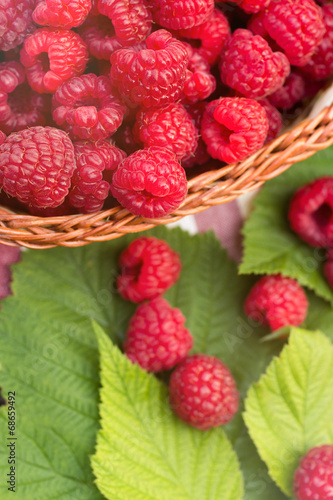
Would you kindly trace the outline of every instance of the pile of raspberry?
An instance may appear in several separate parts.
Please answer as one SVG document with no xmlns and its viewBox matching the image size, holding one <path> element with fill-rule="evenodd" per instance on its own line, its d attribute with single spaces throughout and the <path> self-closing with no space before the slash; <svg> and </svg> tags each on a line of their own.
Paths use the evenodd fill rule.
<svg viewBox="0 0 333 500">
<path fill-rule="evenodd" d="M 52 216 L 93 212 L 121 205 L 137 216 L 153 219 L 168 215 L 180 207 L 187 195 L 187 177 L 211 168 L 213 157 L 215 167 L 241 161 L 280 133 L 285 118 L 289 119 L 333 75 L 333 5 L 313 0 L 204 0 L 45 0 L 5 0 L 0 7 L 0 198 L 2 204 L 40 216 Z"/>
</svg>

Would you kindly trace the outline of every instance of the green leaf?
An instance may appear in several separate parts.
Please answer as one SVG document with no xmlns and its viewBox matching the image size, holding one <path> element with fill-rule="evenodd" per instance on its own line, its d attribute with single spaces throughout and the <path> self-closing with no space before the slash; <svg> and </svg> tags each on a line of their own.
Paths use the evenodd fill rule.
<svg viewBox="0 0 333 500">
<path fill-rule="evenodd" d="M 136 365 L 132 364 L 110 341 L 100 328 L 95 325 L 101 357 L 101 380 L 102 384 L 100 412 L 102 428 L 98 435 L 97 450 L 92 460 L 92 464 L 100 491 L 110 500 L 126 500 L 131 497 L 140 500 L 208 500 L 221 497 L 225 500 L 240 500 L 243 494 L 242 479 L 236 455 L 222 430 L 216 429 L 206 432 L 198 431 L 180 421 L 172 412 L 169 405 L 166 386 Z"/>
<path fill-rule="evenodd" d="M 332 146 L 310 158 L 294 165 L 284 173 L 276 178 L 265 183 L 254 202 L 254 208 L 243 228 L 244 240 L 244 256 L 239 272 L 246 274 L 252 273 L 259 274 L 274 274 L 278 273 L 295 278 L 303 285 L 313 290 L 319 296 L 333 303 L 333 292 L 328 285 L 323 274 L 323 263 L 325 259 L 325 250 L 311 247 L 305 243 L 290 229 L 287 216 L 289 204 L 294 192 L 300 187 L 319 177 L 332 175 L 333 153 Z"/>
<path fill-rule="evenodd" d="M 251 436 L 258 450 L 261 457 L 267 465 L 271 476 L 282 490 L 291 497 L 293 490 L 292 486 L 294 473 L 302 456 L 312 447 L 327 443 L 333 443 L 333 392 L 332 388 L 333 370 L 333 347 L 330 341 L 324 334 L 300 329 L 293 329 L 289 338 L 289 344 L 285 346 L 279 358 L 275 358 L 269 366 L 265 374 L 250 389 L 245 404 L 246 409 L 244 417 Z"/>
</svg>

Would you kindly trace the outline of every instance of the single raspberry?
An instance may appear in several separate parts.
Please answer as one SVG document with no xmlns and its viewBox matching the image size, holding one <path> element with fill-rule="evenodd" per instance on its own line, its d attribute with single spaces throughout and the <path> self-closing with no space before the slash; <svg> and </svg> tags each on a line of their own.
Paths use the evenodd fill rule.
<svg viewBox="0 0 333 500">
<path fill-rule="evenodd" d="M 168 289 L 178 280 L 181 269 L 181 263 L 179 255 L 164 241 L 154 237 L 141 237 L 134 240 L 122 253 L 120 257 L 119 262 L 121 273 L 117 279 L 117 284 L 118 290 L 124 299 L 138 303 L 146 300 L 153 299 L 164 293 Z"/>
<path fill-rule="evenodd" d="M 131 45 L 136 44 L 144 40 L 149 35 L 151 30 L 152 18 L 149 4 L 144 0 L 99 0 L 97 5 L 99 13 L 108 17 L 109 17 L 112 22 L 116 36 L 123 45 Z"/>
<path fill-rule="evenodd" d="M 150 372 L 158 372 L 164 370 L 168 370 L 172 368 L 181 361 L 185 359 L 193 345 L 193 339 L 189 331 L 184 327 L 185 319 L 181 311 L 177 308 L 172 309 L 168 302 L 162 297 L 158 297 L 148 302 L 140 305 L 131 319 L 123 347 L 126 355 L 133 363 L 137 363 L 144 369 Z"/>
<path fill-rule="evenodd" d="M 80 138 L 95 141 L 109 137 L 114 133 L 121 124 L 124 115 L 126 111 L 126 106 L 114 96 L 110 80 L 104 75 L 98 77 L 94 74 L 90 73 L 71 78 L 59 86 L 52 98 L 53 110 L 53 118 L 58 125 L 68 132 L 71 138 Z"/>
<path fill-rule="evenodd" d="M 246 12 L 249 13 L 256 13 L 262 10 L 266 7 L 267 7 L 271 0 L 230 0 L 235 3 L 242 9 Z"/>
<path fill-rule="evenodd" d="M 207 19 L 201 24 L 188 29 L 179 30 L 176 32 L 177 36 L 192 40 L 200 41 L 200 47 L 195 50 L 212 66 L 217 62 L 223 48 L 231 33 L 228 19 L 223 12 L 216 8 L 215 8 Z"/>
<path fill-rule="evenodd" d="M 156 146 L 169 149 L 175 154 L 178 160 L 187 159 L 194 153 L 198 143 L 198 135 L 197 130 L 192 121 L 191 117 L 187 112 L 183 105 L 179 103 L 173 103 L 166 106 L 149 110 L 142 110 L 138 112 L 134 129 L 134 137 L 146 147 Z"/>
<path fill-rule="evenodd" d="M 212 356 L 197 354 L 189 357 L 176 367 L 171 376 L 169 387 L 170 404 L 174 412 L 183 420 L 192 426 L 201 430 L 205 430 L 222 425 L 227 424 L 234 416 L 238 409 L 239 396 L 236 385 L 232 375 L 227 367 L 218 359 Z"/>
<path fill-rule="evenodd" d="M 185 172 L 176 159 L 174 153 L 166 149 L 157 147 L 150 148 L 136 151 L 122 162 L 116 171 L 113 176 L 111 190 L 112 194 L 119 202 L 122 205 L 135 215 L 139 215 L 146 218 L 157 218 L 162 217 L 171 213 L 180 206 L 186 195 L 187 191 L 187 184 Z"/>
<path fill-rule="evenodd" d="M 306 317 L 308 305 L 307 298 L 304 291 L 296 280 L 279 275 L 268 275 L 260 278 L 251 290 L 245 301 L 244 308 L 247 315 L 253 320 L 263 325 L 268 326 L 273 331 L 288 325 L 298 326 L 302 324 Z"/>
<path fill-rule="evenodd" d="M 326 280 L 328 283 L 331 289 L 333 289 L 333 248 L 329 248 L 327 251 L 327 259 L 325 263 L 324 264 L 324 273 Z"/>
<path fill-rule="evenodd" d="M 333 500 L 333 444 L 325 444 L 310 449 L 302 458 L 298 467 L 295 472 L 293 485 L 294 489 L 294 493 L 297 500 Z"/>
<path fill-rule="evenodd" d="M 291 227 L 298 235 L 303 240 L 314 247 L 329 247 L 333 246 L 333 177 L 323 177 L 313 181 L 297 190 L 293 196 L 290 203 L 288 216 Z"/>
<path fill-rule="evenodd" d="M 65 132 L 55 128 L 38 126 L 10 134 L 0 148 L 0 185 L 6 193 L 17 198 L 20 202 L 41 207 L 56 207 L 62 203 L 69 190 L 71 177 L 75 169 L 74 150 L 73 145 Z"/>
<path fill-rule="evenodd" d="M 325 32 L 325 26 L 322 17 L 321 8 L 312 0 L 272 0 L 264 11 L 259 12 L 258 16 L 260 21 L 257 26 L 261 24 L 265 31 L 284 51 L 291 65 L 300 66 L 304 66 L 309 61 L 317 46 L 320 44 Z M 255 29 L 255 24 L 251 23 L 251 30 Z M 261 35 L 266 37 L 261 30 Z"/>
<path fill-rule="evenodd" d="M 177 30 L 190 28 L 199 25 L 205 21 L 213 10 L 214 8 L 214 0 L 191 0 L 190 2 L 187 0 L 153 0 L 151 2 L 154 21 L 161 25 L 163 27 L 172 30 Z"/>
<path fill-rule="evenodd" d="M 221 71 L 221 78 L 224 83 L 246 97 L 253 98 L 265 97 L 281 87 L 290 72 L 290 65 L 285 55 L 280 52 L 273 52 L 266 41 L 261 36 L 252 34 L 249 30 L 237 29 L 226 44 L 222 56 L 220 71 Z"/>
<path fill-rule="evenodd" d="M 22 64 L 26 67 L 27 78 L 30 85 L 34 90 L 40 93 L 54 93 L 59 86 L 66 80 L 74 76 L 82 74 L 85 69 L 88 59 L 88 52 L 86 46 L 78 34 L 72 31 L 62 29 L 46 28 L 41 28 L 36 30 L 33 34 L 26 38 L 20 55 Z"/>
<path fill-rule="evenodd" d="M 83 40 L 86 44 L 90 55 L 98 59 L 107 60 L 109 61 L 112 53 L 121 48 L 123 48 L 124 45 L 116 36 L 110 19 L 102 15 L 89 17 L 85 23 L 77 30 Z"/>
<path fill-rule="evenodd" d="M 84 141 L 77 141 L 73 143 L 76 163 L 76 167 L 71 180 L 71 186 L 68 197 L 70 204 L 75 207 L 80 208 L 83 213 L 90 213 L 102 209 L 105 200 L 110 193 L 110 185 L 113 173 L 120 163 L 126 156 L 124 152 L 106 140 L 100 140 L 95 143 Z"/>
<path fill-rule="evenodd" d="M 11 113 L 10 106 L 8 102 L 8 94 L 12 93 L 17 87 L 19 85 L 23 83 L 25 79 L 25 72 L 23 66 L 19 63 L 15 61 L 10 61 L 6 62 L 0 63 L 0 120 L 6 120 L 10 117 Z"/>
<path fill-rule="evenodd" d="M 51 26 L 57 28 L 71 28 L 76 27 L 82 24 L 87 16 L 91 8 L 91 0 L 37 0 L 35 9 L 33 13 L 33 20 L 38 24 L 44 26 Z"/>
<path fill-rule="evenodd" d="M 266 139 L 265 144 L 269 142 L 277 137 L 281 131 L 283 124 L 281 113 L 271 104 L 269 100 L 264 98 L 264 99 L 257 100 L 264 109 L 265 109 L 268 121 L 268 130 Z"/>
<path fill-rule="evenodd" d="M 186 76 L 186 69 L 188 62 L 188 54 L 184 44 L 174 38 L 165 30 L 159 30 L 149 35 L 145 42 L 147 48 L 140 50 L 135 47 L 119 50 L 111 55 L 111 81 L 118 89 L 122 97 L 131 102 L 148 108 L 164 105 L 175 101 L 179 99 Z"/>
<path fill-rule="evenodd" d="M 186 103 L 193 104 L 209 97 L 216 89 L 216 81 L 214 77 L 210 72 L 210 67 L 208 62 L 200 55 L 198 51 L 193 50 L 189 44 L 186 44 L 189 56 L 188 68 L 186 74 L 187 75 L 185 80 L 182 92 L 182 101 Z"/>
<path fill-rule="evenodd" d="M 201 128 L 202 137 L 207 146 L 208 153 L 214 158 L 229 163 L 236 162 L 242 160 L 257 150 L 264 144 L 268 130 L 268 119 L 264 108 L 257 102 L 251 99 L 234 97 L 235 98 L 221 98 L 210 102 L 207 106 L 202 119 Z"/>
<path fill-rule="evenodd" d="M 182 160 L 182 164 L 183 168 L 190 168 L 196 165 L 203 165 L 211 158 L 207 151 L 207 146 L 200 135 L 198 139 L 198 144 L 196 149 L 193 155 L 189 158 L 185 160 Z M 200 132 L 202 118 L 208 102 L 201 101 L 191 105 L 185 105 L 186 110 L 190 115 L 198 133 Z"/>
<path fill-rule="evenodd" d="M 32 14 L 35 4 L 35 0 L 1 0 L 0 9 L 0 50 L 7 51 L 12 49 L 20 45 L 28 35 L 34 31 L 37 28 L 32 19 Z"/>
<path fill-rule="evenodd" d="M 303 77 L 298 73 L 292 71 L 286 80 L 283 86 L 282 86 L 273 93 L 268 98 L 272 105 L 279 109 L 286 110 L 290 109 L 296 104 L 303 100 L 306 94 L 306 83 Z"/>
</svg>

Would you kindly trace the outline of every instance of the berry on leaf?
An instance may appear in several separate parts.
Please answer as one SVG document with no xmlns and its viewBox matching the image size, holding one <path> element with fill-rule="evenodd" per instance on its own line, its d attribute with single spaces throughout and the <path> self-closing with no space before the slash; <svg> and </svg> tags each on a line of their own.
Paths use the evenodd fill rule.
<svg viewBox="0 0 333 500">
<path fill-rule="evenodd" d="M 294 475 L 294 491 L 296 500 L 333 500 L 333 445 L 331 444 L 320 445 L 309 450 L 301 460 L 299 465 Z"/>
</svg>

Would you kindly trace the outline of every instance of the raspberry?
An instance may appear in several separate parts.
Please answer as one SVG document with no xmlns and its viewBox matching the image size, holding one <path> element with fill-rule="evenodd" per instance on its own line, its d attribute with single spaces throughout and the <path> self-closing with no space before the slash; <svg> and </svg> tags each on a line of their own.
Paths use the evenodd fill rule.
<svg viewBox="0 0 333 500">
<path fill-rule="evenodd" d="M 135 215 L 139 215 L 146 218 L 157 218 L 162 217 L 171 213 L 180 206 L 186 195 L 187 191 L 187 185 L 185 172 L 176 159 L 174 153 L 166 149 L 157 147 L 150 148 L 136 151 L 123 161 L 113 175 L 111 190 L 112 194 L 119 202 L 122 205 Z"/>
<path fill-rule="evenodd" d="M 110 185 L 113 172 L 127 155 L 118 148 L 105 140 L 101 140 L 95 143 L 79 141 L 73 143 L 75 156 L 76 166 L 74 173 L 71 180 L 71 186 L 68 198 L 71 205 L 75 207 L 80 208 L 83 213 L 90 213 L 102 209 L 105 200 L 110 193 Z"/>
<path fill-rule="evenodd" d="M 82 74 L 85 69 L 88 58 L 88 54 L 86 46 L 78 34 L 64 29 L 45 28 L 41 28 L 36 30 L 33 34 L 25 39 L 24 45 L 21 51 L 21 62 L 26 68 L 27 79 L 32 89 L 40 93 L 54 93 L 61 83 L 70 78 L 77 75 Z"/>
<path fill-rule="evenodd" d="M 197 130 L 192 121 L 191 117 L 187 112 L 183 105 L 179 103 L 173 103 L 166 106 L 150 110 L 142 110 L 138 113 L 134 129 L 134 137 L 146 147 L 157 146 L 169 149 L 175 154 L 178 160 L 187 159 L 194 153 L 198 143 L 198 137 Z"/>
<path fill-rule="evenodd" d="M 241 98 L 221 98 L 210 102 L 207 106 L 202 119 L 201 130 L 202 137 L 207 146 L 208 153 L 214 158 L 229 163 L 236 162 L 242 160 L 252 153 L 260 148 L 264 143 L 267 135 L 268 127 L 268 119 L 264 108 L 257 102 L 251 99 Z"/>
<path fill-rule="evenodd" d="M 242 9 L 246 12 L 249 13 L 256 13 L 268 6 L 271 0 L 230 0 L 236 3 Z"/>
<path fill-rule="evenodd" d="M 193 50 L 190 45 L 186 44 L 188 50 L 189 58 L 187 73 L 182 92 L 182 101 L 188 103 L 195 103 L 203 100 L 210 96 L 216 90 L 216 80 L 210 72 L 210 68 L 209 64 L 197 51 Z"/>
<path fill-rule="evenodd" d="M 224 83 L 246 97 L 253 98 L 265 97 L 281 87 L 290 72 L 290 65 L 285 55 L 280 52 L 272 52 L 267 42 L 261 36 L 252 34 L 249 30 L 237 29 L 226 44 L 222 56 L 220 71 L 221 71 L 221 78 Z"/>
<path fill-rule="evenodd" d="M 125 45 L 131 45 L 136 44 L 144 40 L 150 34 L 152 19 L 150 9 L 148 3 L 144 0 L 99 0 L 97 5 L 99 13 L 109 17 L 112 22 L 116 35 L 120 42 Z"/>
<path fill-rule="evenodd" d="M 144 369 L 151 372 L 158 372 L 164 370 L 168 370 L 172 368 L 186 357 L 193 345 L 193 339 L 189 331 L 184 327 L 185 319 L 180 310 L 176 308 L 172 309 L 166 300 L 161 297 L 157 297 L 149 302 L 141 304 L 131 319 L 124 344 L 124 351 L 129 359 L 134 363 L 137 363 Z"/>
<path fill-rule="evenodd" d="M 112 53 L 123 47 L 123 43 L 115 36 L 113 26 L 110 19 L 102 15 L 91 17 L 84 25 L 80 27 L 78 31 L 81 37 L 86 44 L 90 55 L 98 59 L 104 59 L 109 61 Z"/>
<path fill-rule="evenodd" d="M 329 248 L 327 252 L 327 260 L 324 264 L 324 273 L 326 280 L 328 283 L 331 289 L 333 289 L 333 248 Z"/>
<path fill-rule="evenodd" d="M 333 500 L 333 444 L 325 444 L 320 446 L 310 449 L 301 460 L 299 465 L 294 474 L 294 493 L 297 500 Z"/>
<path fill-rule="evenodd" d="M 198 144 L 196 149 L 194 153 L 191 157 L 187 159 L 182 161 L 183 168 L 190 168 L 196 165 L 203 165 L 211 158 L 207 151 L 207 146 L 200 135 L 198 139 Z M 207 102 L 201 101 L 191 105 L 184 105 L 190 115 L 195 126 L 198 132 L 200 130 L 201 126 L 202 117 L 207 105 Z"/>
<path fill-rule="evenodd" d="M 306 317 L 308 305 L 307 298 L 304 291 L 297 281 L 293 279 L 279 275 L 268 275 L 259 279 L 250 292 L 245 301 L 244 308 L 247 315 L 252 319 L 263 325 L 268 326 L 273 331 L 288 325 L 298 326 L 303 323 Z"/>
<path fill-rule="evenodd" d="M 71 138 L 76 138 L 87 139 L 93 141 L 110 137 L 117 129 L 121 124 L 126 108 L 113 94 L 110 80 L 104 75 L 97 77 L 93 72 L 76 77 L 71 78 L 58 87 L 52 99 L 53 109 L 53 118 L 58 125 L 68 132 Z"/>
<path fill-rule="evenodd" d="M 40 207 L 56 207 L 62 203 L 69 190 L 71 177 L 75 168 L 74 151 L 73 145 L 65 132 L 55 128 L 38 126 L 10 134 L 0 148 L 0 185 L 6 193 L 17 198 L 20 202 Z"/>
<path fill-rule="evenodd" d="M 117 279 L 118 290 L 124 299 L 138 303 L 148 299 L 153 299 L 161 295 L 168 289 L 178 280 L 181 269 L 181 262 L 179 256 L 165 241 L 152 237 L 142 237 L 134 240 L 121 254 L 119 261 L 121 272 Z"/>
<path fill-rule="evenodd" d="M 222 425 L 227 424 L 234 416 L 238 409 L 239 396 L 235 382 L 228 368 L 218 359 L 212 356 L 198 354 L 189 357 L 182 362 L 172 373 L 169 386 L 170 404 L 174 412 L 183 420 L 192 426 L 201 430 L 205 430 Z"/>
<path fill-rule="evenodd" d="M 165 30 L 158 30 L 150 35 L 145 42 L 147 48 L 140 50 L 134 47 L 126 49 L 120 49 L 111 55 L 111 81 L 118 89 L 122 97 L 131 102 L 148 108 L 160 106 L 176 101 L 180 96 L 186 76 L 186 69 L 188 62 L 188 54 L 185 46 Z"/>
<path fill-rule="evenodd" d="M 272 94 L 268 98 L 272 105 L 279 109 L 286 110 L 290 109 L 299 102 L 304 99 L 306 92 L 306 84 L 303 77 L 299 74 L 292 71 L 286 80 L 283 86 L 278 89 Z"/>
<path fill-rule="evenodd" d="M 214 0 L 191 0 L 190 2 L 187 0 L 151 0 L 154 21 L 161 25 L 162 27 L 173 30 L 177 30 L 190 28 L 199 25 L 205 21 L 213 10 L 214 8 Z"/>
<path fill-rule="evenodd" d="M 25 74 L 24 69 L 21 64 L 15 61 L 10 61 L 6 62 L 0 63 L 0 112 L 1 120 L 6 120 L 10 117 L 11 113 L 11 109 L 8 100 L 8 94 L 14 91 L 18 85 L 22 84 L 25 78 Z"/>
<path fill-rule="evenodd" d="M 282 128 L 283 123 L 281 114 L 270 102 L 269 100 L 264 98 L 264 99 L 257 100 L 264 109 L 265 109 L 268 121 L 268 130 L 266 139 L 265 144 L 269 142 L 278 136 Z"/>
<path fill-rule="evenodd" d="M 0 9 L 0 50 L 7 51 L 12 49 L 20 45 L 28 35 L 34 31 L 36 27 L 32 19 L 32 14 L 35 4 L 35 0 L 1 0 Z"/>
<path fill-rule="evenodd" d="M 320 7 L 312 0 L 272 0 L 265 10 L 257 14 L 264 29 L 268 34 L 284 51 L 291 65 L 300 66 L 304 66 L 309 61 L 317 46 L 320 44 L 325 32 L 325 26 L 322 19 L 322 15 Z M 251 29 L 255 29 L 255 24 L 251 23 Z"/>
<path fill-rule="evenodd" d="M 80 26 L 87 16 L 91 8 L 91 0 L 37 0 L 35 9 L 33 13 L 33 20 L 38 24 L 44 26 L 50 26 L 58 28 L 70 28 Z"/>
</svg>

